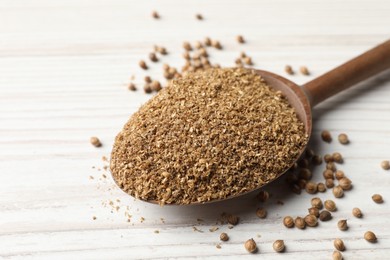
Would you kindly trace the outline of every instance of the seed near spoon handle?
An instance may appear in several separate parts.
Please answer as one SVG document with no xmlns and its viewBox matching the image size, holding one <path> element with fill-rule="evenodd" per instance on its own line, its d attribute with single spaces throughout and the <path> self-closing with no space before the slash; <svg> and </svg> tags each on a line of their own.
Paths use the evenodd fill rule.
<svg viewBox="0 0 390 260">
<path fill-rule="evenodd" d="M 359 82 L 369 78 L 370 77 L 387 69 L 390 69 L 390 40 L 387 41 L 351 60 L 341 65 L 319 77 L 303 85 L 303 89 L 309 99 L 311 107 L 313 107 L 330 97 L 354 85 Z"/>
</svg>

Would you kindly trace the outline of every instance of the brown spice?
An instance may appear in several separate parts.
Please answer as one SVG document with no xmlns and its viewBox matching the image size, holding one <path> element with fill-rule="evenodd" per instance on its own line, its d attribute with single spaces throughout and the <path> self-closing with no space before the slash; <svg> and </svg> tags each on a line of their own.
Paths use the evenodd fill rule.
<svg viewBox="0 0 390 260">
<path fill-rule="evenodd" d="M 313 215 L 318 218 L 320 214 L 319 211 L 319 209 L 314 207 L 312 207 L 308 209 L 308 213 L 311 215 Z"/>
<path fill-rule="evenodd" d="M 317 155 L 314 155 L 312 158 L 312 162 L 316 165 L 321 165 L 323 161 L 321 156 Z"/>
<path fill-rule="evenodd" d="M 144 60 L 140 60 L 139 63 L 139 65 L 142 69 L 147 70 L 148 68 L 148 67 L 145 61 Z"/>
<path fill-rule="evenodd" d="M 196 16 L 195 16 L 197 20 L 203 20 L 203 16 L 200 14 L 196 14 Z"/>
<path fill-rule="evenodd" d="M 283 224 L 288 228 L 292 228 L 294 225 L 294 221 L 292 217 L 290 216 L 286 216 L 283 220 Z"/>
<path fill-rule="evenodd" d="M 321 132 L 321 137 L 323 141 L 330 143 L 332 140 L 332 138 L 330 132 L 327 130 L 325 130 Z"/>
<path fill-rule="evenodd" d="M 317 191 L 317 184 L 313 182 L 309 181 L 310 182 L 307 182 L 305 189 L 307 193 L 311 194 L 315 194 Z"/>
<path fill-rule="evenodd" d="M 326 168 L 334 172 L 335 171 L 337 170 L 336 167 L 335 163 L 333 162 L 329 162 L 326 164 Z"/>
<path fill-rule="evenodd" d="M 341 144 L 348 144 L 349 142 L 348 136 L 344 133 L 340 133 L 342 134 L 339 134 L 338 139 Z"/>
<path fill-rule="evenodd" d="M 299 177 L 300 179 L 309 180 L 312 178 L 312 173 L 309 169 L 305 168 L 301 168 L 301 170 L 299 172 Z"/>
<path fill-rule="evenodd" d="M 335 176 L 337 180 L 339 180 L 345 177 L 345 175 L 343 171 L 339 170 L 338 169 L 335 173 Z"/>
<path fill-rule="evenodd" d="M 306 224 L 303 218 L 301 217 L 297 217 L 295 220 L 295 226 L 300 229 L 304 229 L 306 226 Z"/>
<path fill-rule="evenodd" d="M 309 163 L 308 159 L 304 158 L 298 161 L 298 166 L 301 166 L 299 167 L 304 168 L 308 170 L 307 168 L 309 167 Z"/>
<path fill-rule="evenodd" d="M 385 160 L 381 162 L 381 166 L 383 168 L 381 169 L 388 170 L 390 169 L 390 161 L 389 160 Z"/>
<path fill-rule="evenodd" d="M 245 43 L 245 41 L 243 37 L 244 36 L 238 35 L 236 38 L 237 42 L 243 44 L 241 43 Z"/>
<path fill-rule="evenodd" d="M 344 190 L 338 185 L 339 186 L 335 186 L 332 191 L 334 196 L 337 198 L 340 198 L 344 196 Z"/>
<path fill-rule="evenodd" d="M 253 63 L 251 57 L 245 57 L 244 59 L 243 57 L 243 62 L 247 65 L 253 65 Z"/>
<path fill-rule="evenodd" d="M 285 245 L 283 240 L 276 240 L 273 244 L 273 249 L 277 252 L 279 253 L 284 251 L 285 249 Z"/>
<path fill-rule="evenodd" d="M 341 154 L 337 152 L 336 152 L 332 154 L 333 161 L 338 163 L 342 163 L 343 162 L 343 158 Z"/>
<path fill-rule="evenodd" d="M 222 46 L 218 40 L 211 40 L 211 44 L 214 48 L 218 49 L 222 49 Z"/>
<path fill-rule="evenodd" d="M 337 225 L 340 230 L 342 231 L 346 231 L 348 228 L 347 220 L 343 219 L 345 220 L 339 220 Z"/>
<path fill-rule="evenodd" d="M 360 209 L 358 208 L 353 208 L 352 212 L 353 216 L 357 217 L 358 218 L 362 218 L 363 216 L 363 215 Z"/>
<path fill-rule="evenodd" d="M 318 209 L 322 209 L 323 208 L 323 204 L 321 199 L 317 197 L 311 199 L 311 203 L 312 207 L 314 207 Z"/>
<path fill-rule="evenodd" d="M 153 52 L 149 54 L 149 59 L 153 62 L 158 62 L 158 59 L 155 53 Z"/>
<path fill-rule="evenodd" d="M 237 225 L 239 221 L 239 217 L 231 214 L 227 216 L 227 222 L 232 225 Z"/>
<path fill-rule="evenodd" d="M 379 194 L 375 194 L 372 196 L 372 200 L 376 203 L 379 204 L 383 203 L 383 199 L 381 195 Z"/>
<path fill-rule="evenodd" d="M 128 86 L 128 89 L 132 91 L 136 91 L 137 89 L 135 84 L 134 83 L 130 83 Z"/>
<path fill-rule="evenodd" d="M 334 186 L 334 180 L 332 179 L 326 179 L 325 184 L 327 188 L 333 188 Z"/>
<path fill-rule="evenodd" d="M 375 234 L 371 231 L 367 231 L 364 235 L 364 239 L 369 242 L 373 243 L 377 242 L 377 238 Z"/>
<path fill-rule="evenodd" d="M 257 251 L 257 247 L 256 242 L 252 239 L 250 239 L 246 241 L 244 245 L 245 249 L 250 253 L 255 253 Z"/>
<path fill-rule="evenodd" d="M 220 236 L 220 240 L 223 241 L 228 241 L 229 239 L 229 237 L 227 233 L 221 233 Z"/>
<path fill-rule="evenodd" d="M 183 42 L 183 48 L 187 51 L 192 51 L 192 47 L 190 43 L 188 42 Z"/>
<path fill-rule="evenodd" d="M 323 177 L 326 179 L 334 179 L 334 174 L 332 170 L 328 169 L 326 169 L 323 173 Z"/>
<path fill-rule="evenodd" d="M 345 246 L 343 241 L 341 239 L 337 238 L 334 241 L 334 245 L 335 249 L 339 251 L 343 251 L 345 250 Z"/>
<path fill-rule="evenodd" d="M 318 182 L 317 187 L 318 192 L 325 192 L 326 191 L 326 187 L 324 183 L 319 183 Z"/>
<path fill-rule="evenodd" d="M 152 81 L 151 77 L 150 76 L 146 76 L 145 75 L 144 80 L 146 83 L 151 83 Z"/>
<path fill-rule="evenodd" d="M 324 203 L 325 208 L 329 211 L 333 212 L 336 211 L 337 208 L 335 202 L 331 200 L 326 200 Z"/>
<path fill-rule="evenodd" d="M 169 82 L 167 86 L 143 106 L 131 118 L 116 138 L 110 162 L 111 172 L 118 186 L 126 192 L 137 198 L 156 201 L 162 204 L 179 204 L 200 203 L 230 197 L 261 186 L 273 180 L 290 167 L 308 140 L 304 132 L 304 126 L 286 100 L 274 91 L 256 74 L 250 69 L 210 69 L 205 71 L 191 73 Z M 165 179 L 161 172 L 168 172 L 176 178 Z M 168 73 L 174 72 L 175 68 L 169 68 Z M 241 116 L 245 110 L 245 117 Z"/>
<path fill-rule="evenodd" d="M 153 11 L 152 13 L 152 17 L 155 19 L 160 19 L 160 16 L 157 11 Z"/>
<path fill-rule="evenodd" d="M 284 67 L 286 73 L 290 75 L 293 75 L 294 73 L 294 72 L 291 66 L 290 65 L 286 65 L 285 68 Z"/>
<path fill-rule="evenodd" d="M 258 210 L 257 208 L 256 214 L 258 217 L 263 219 L 266 218 L 267 214 L 267 211 L 263 208 L 259 208 Z"/>
<path fill-rule="evenodd" d="M 329 154 L 325 154 L 324 159 L 325 162 L 328 163 L 333 162 L 333 157 Z"/>
<path fill-rule="evenodd" d="M 98 137 L 92 137 L 90 138 L 90 142 L 93 146 L 97 147 L 101 147 L 102 145 Z"/>
<path fill-rule="evenodd" d="M 270 195 L 269 194 L 267 191 L 262 190 L 258 193 L 257 197 L 260 202 L 263 202 L 267 201 Z"/>
<path fill-rule="evenodd" d="M 204 44 L 207 46 L 211 46 L 212 42 L 210 38 L 208 37 L 206 37 L 204 41 Z"/>
<path fill-rule="evenodd" d="M 157 92 L 161 90 L 162 88 L 160 82 L 156 80 L 154 80 L 151 84 L 151 88 L 155 91 Z"/>
<path fill-rule="evenodd" d="M 327 221 L 333 218 L 332 217 L 332 216 L 330 212 L 326 210 L 323 210 L 319 215 L 319 219 L 322 221 Z"/>
<path fill-rule="evenodd" d="M 334 251 L 332 255 L 332 259 L 335 260 L 343 260 L 343 256 L 342 256 L 341 252 L 337 251 Z"/>
<path fill-rule="evenodd" d="M 312 227 L 318 226 L 316 225 L 318 224 L 317 217 L 313 215 L 308 214 L 310 215 L 307 215 L 304 219 L 305 222 L 307 226 Z"/>
<path fill-rule="evenodd" d="M 144 92 L 148 94 L 152 93 L 153 91 L 153 90 L 150 84 L 145 84 L 144 87 Z"/>
<path fill-rule="evenodd" d="M 310 74 L 309 71 L 306 66 L 301 66 L 300 68 L 300 72 L 304 75 L 309 75 Z"/>
<path fill-rule="evenodd" d="M 340 179 L 339 182 L 339 186 L 344 190 L 350 190 L 352 187 L 352 182 L 349 178 L 345 177 L 344 177 Z"/>
</svg>

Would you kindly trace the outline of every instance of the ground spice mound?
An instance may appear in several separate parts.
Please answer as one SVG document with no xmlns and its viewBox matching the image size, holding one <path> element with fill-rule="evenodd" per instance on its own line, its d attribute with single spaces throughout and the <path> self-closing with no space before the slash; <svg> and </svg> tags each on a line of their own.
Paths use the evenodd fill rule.
<svg viewBox="0 0 390 260">
<path fill-rule="evenodd" d="M 280 93 L 269 87 L 263 79 L 252 70 L 240 68 L 234 69 L 213 69 L 188 74 L 181 78 L 172 81 L 162 90 L 139 109 L 130 119 L 116 138 L 111 157 L 111 169 L 113 177 L 122 190 L 135 197 L 149 201 L 155 201 L 161 204 L 187 204 L 197 202 L 203 203 L 211 200 L 222 199 L 254 189 L 267 183 L 276 178 L 292 164 L 307 141 L 303 123 L 298 119 L 294 110 Z"/>
</svg>

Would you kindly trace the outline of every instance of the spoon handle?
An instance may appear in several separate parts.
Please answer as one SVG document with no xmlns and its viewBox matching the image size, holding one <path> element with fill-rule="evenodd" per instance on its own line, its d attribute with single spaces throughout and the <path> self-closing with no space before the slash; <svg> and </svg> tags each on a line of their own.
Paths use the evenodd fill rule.
<svg viewBox="0 0 390 260">
<path fill-rule="evenodd" d="M 313 107 L 330 97 L 354 85 L 359 82 L 364 80 L 380 72 L 390 68 L 390 40 L 387 41 L 351 60 L 343 64 L 315 79 L 303 85 L 303 89 L 309 98 L 311 106 Z"/>
</svg>

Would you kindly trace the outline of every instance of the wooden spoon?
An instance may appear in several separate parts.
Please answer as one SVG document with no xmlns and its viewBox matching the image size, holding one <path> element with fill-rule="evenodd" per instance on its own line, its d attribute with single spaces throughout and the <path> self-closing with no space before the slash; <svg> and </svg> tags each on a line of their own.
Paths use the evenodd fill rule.
<svg viewBox="0 0 390 260">
<path fill-rule="evenodd" d="M 298 116 L 305 126 L 306 134 L 310 137 L 312 129 L 312 116 L 311 109 L 319 103 L 336 94 L 372 76 L 390 68 L 390 39 L 374 48 L 351 60 L 315 79 L 307 83 L 301 87 L 293 82 L 283 77 L 270 72 L 259 70 L 255 71 L 262 76 L 271 87 L 282 92 L 288 100 L 291 105 L 296 111 Z M 223 199 L 224 200 L 244 195 L 265 186 L 263 185 L 247 192 Z M 296 159 L 296 162 L 307 148 L 305 146 Z M 220 201 L 222 200 L 214 200 L 204 203 L 191 203 L 194 204 L 202 204 Z M 158 203 L 157 201 L 149 201 L 147 202 Z M 282 176 L 285 172 L 278 176 Z"/>
</svg>

